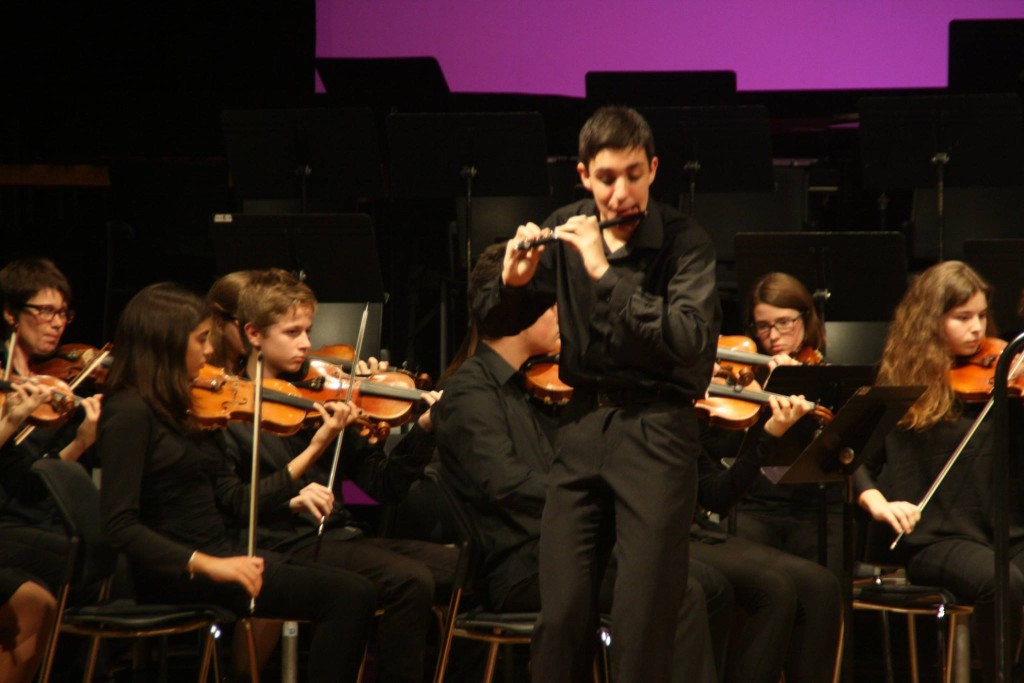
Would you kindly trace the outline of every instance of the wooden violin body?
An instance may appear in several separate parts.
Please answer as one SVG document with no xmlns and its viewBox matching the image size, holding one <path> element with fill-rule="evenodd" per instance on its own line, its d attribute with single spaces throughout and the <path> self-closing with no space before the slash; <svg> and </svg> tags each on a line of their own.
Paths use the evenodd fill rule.
<svg viewBox="0 0 1024 683">
<path fill-rule="evenodd" d="M 109 344 L 101 349 L 84 344 L 63 344 L 53 354 L 35 360 L 29 365 L 33 374 L 50 376 L 66 382 L 72 382 L 80 378 L 85 370 L 89 370 L 88 377 L 98 385 L 104 384 L 112 361 Z M 100 361 L 93 368 L 89 369 L 96 360 Z"/>
<path fill-rule="evenodd" d="M 972 356 L 956 364 L 948 373 L 950 386 L 960 399 L 967 403 L 979 403 L 987 401 L 991 396 L 993 388 L 996 363 L 1003 350 L 1006 346 L 1006 342 L 998 338 L 985 338 L 977 352 Z M 1008 395 L 1018 397 L 1024 395 L 1024 375 L 1009 378 Z"/>
<path fill-rule="evenodd" d="M 308 358 L 312 361 L 336 365 L 345 373 L 351 373 L 351 368 L 355 353 L 354 347 L 344 344 L 326 345 L 309 353 Z M 432 378 L 426 373 L 416 373 L 403 369 L 392 369 L 388 372 L 396 372 L 408 375 L 413 379 L 415 389 L 430 390 L 433 386 Z M 312 373 L 320 371 L 311 369 L 311 375 L 306 378 L 311 380 L 315 377 Z"/>
<path fill-rule="evenodd" d="M 238 421 L 252 422 L 255 418 L 255 384 L 251 381 L 225 374 L 220 368 L 205 366 L 192 385 L 192 414 L 201 427 L 212 429 L 225 427 L 229 422 Z M 309 398 L 298 388 L 286 381 L 277 379 L 268 379 L 263 381 L 261 429 L 282 436 L 289 436 L 304 428 L 317 427 L 321 421 L 321 415 L 314 404 L 322 401 Z M 360 434 L 373 443 L 386 439 L 390 431 L 388 423 L 374 423 L 362 418 Z M 338 400 L 333 397 L 324 400 Z"/>
<path fill-rule="evenodd" d="M 562 381 L 559 375 L 558 355 L 539 356 L 528 359 L 523 365 L 521 369 L 524 379 L 524 387 L 528 394 L 545 405 L 560 406 L 566 405 L 572 397 L 573 388 Z"/>
</svg>

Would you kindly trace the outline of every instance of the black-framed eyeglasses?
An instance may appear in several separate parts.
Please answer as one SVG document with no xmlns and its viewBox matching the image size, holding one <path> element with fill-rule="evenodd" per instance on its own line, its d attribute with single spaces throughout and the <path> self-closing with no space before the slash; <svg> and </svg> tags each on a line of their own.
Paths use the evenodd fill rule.
<svg viewBox="0 0 1024 683">
<path fill-rule="evenodd" d="M 804 317 L 804 313 L 792 317 L 780 318 L 770 323 L 765 321 L 751 323 L 750 327 L 757 336 L 766 336 L 770 333 L 772 329 L 776 329 L 780 334 L 787 334 L 793 331 L 797 322 Z"/>
<path fill-rule="evenodd" d="M 42 322 L 49 322 L 58 316 L 62 317 L 66 323 L 71 323 L 75 317 L 75 311 L 65 307 L 58 308 L 48 305 L 41 305 L 26 303 L 23 308 L 32 309 L 34 315 Z"/>
</svg>

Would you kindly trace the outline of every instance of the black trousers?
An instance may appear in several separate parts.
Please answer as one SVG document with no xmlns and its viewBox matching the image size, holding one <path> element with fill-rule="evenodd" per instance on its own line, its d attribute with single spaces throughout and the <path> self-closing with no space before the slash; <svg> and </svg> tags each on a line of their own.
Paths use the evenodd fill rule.
<svg viewBox="0 0 1024 683">
<path fill-rule="evenodd" d="M 426 639 L 433 617 L 432 611 L 437 586 L 451 589 L 458 552 L 455 548 L 422 541 L 378 538 L 369 539 L 331 540 L 327 537 L 322 543 L 318 555 L 314 544 L 293 551 L 292 556 L 311 561 L 315 558 L 322 565 L 354 572 L 372 581 L 377 591 L 379 606 L 385 609 L 377 627 L 377 680 L 383 683 L 422 683 Z"/>
<path fill-rule="evenodd" d="M 308 660 L 308 680 L 318 682 L 356 681 L 357 676 L 376 606 L 375 589 L 369 580 L 354 573 L 286 558 L 274 553 L 257 551 L 266 561 L 261 592 L 255 601 L 256 609 L 251 616 L 275 619 L 312 621 L 315 625 Z M 241 617 L 249 616 L 249 596 L 238 583 L 217 583 L 203 576 L 190 579 L 184 574 L 171 576 L 136 571 L 136 589 L 141 600 L 160 603 L 213 603 L 229 608 Z"/>
<path fill-rule="evenodd" d="M 906 567 L 908 577 L 913 583 L 943 587 L 951 591 L 960 601 L 975 606 L 970 620 L 972 644 L 981 661 L 985 681 L 996 681 L 997 660 L 994 642 L 995 594 L 994 551 L 991 545 L 967 539 L 950 539 L 930 544 L 914 551 Z M 1011 654 L 1012 661 L 1020 635 L 1022 608 L 1024 604 L 1024 543 L 1010 545 L 1009 590 L 1008 598 L 1011 622 L 1011 629 L 1006 641 L 1014 650 Z"/>
<path fill-rule="evenodd" d="M 613 678 L 620 683 L 672 681 L 673 650 L 678 614 L 687 588 L 689 527 L 696 499 L 697 424 L 692 407 L 661 402 L 601 407 L 580 399 L 566 408 L 556 441 L 556 460 L 551 469 L 540 542 L 541 612 L 532 643 L 533 680 L 539 683 L 565 683 L 587 680 L 595 650 L 595 634 L 599 616 L 598 593 L 613 545 L 617 545 L 618 571 L 614 585 L 611 612 L 613 626 L 612 659 Z"/>
<path fill-rule="evenodd" d="M 781 503 L 777 506 L 745 502 L 736 509 L 736 535 L 752 542 L 780 550 L 805 559 L 817 562 L 819 558 L 819 519 L 817 511 L 788 509 Z M 843 526 L 841 510 L 830 509 L 826 516 L 827 565 L 838 578 L 843 576 L 842 560 Z"/>
<path fill-rule="evenodd" d="M 842 623 L 842 592 L 840 582 L 831 571 L 815 563 L 766 546 L 731 536 L 717 543 L 694 541 L 690 547 L 691 559 L 708 565 L 722 574 L 731 584 L 738 612 L 732 636 L 728 641 L 724 681 L 728 683 L 777 683 L 784 669 L 787 683 L 829 683 L 833 677 Z"/>
<path fill-rule="evenodd" d="M 674 647 L 673 681 L 691 683 L 713 683 L 718 680 L 716 662 L 720 660 L 718 652 L 713 650 L 716 630 L 713 625 L 709 631 L 709 624 L 720 624 L 724 626 L 718 634 L 724 642 L 733 606 L 732 587 L 720 573 L 701 563 L 691 560 L 687 590 L 677 618 Z M 513 587 L 502 604 L 495 606 L 496 611 L 513 612 L 538 612 L 541 604 L 539 576 L 535 575 Z M 617 575 L 614 557 L 605 573 L 599 589 L 598 603 L 601 613 L 610 613 L 612 609 L 613 589 Z M 613 624 L 612 643 L 618 633 Z"/>
</svg>

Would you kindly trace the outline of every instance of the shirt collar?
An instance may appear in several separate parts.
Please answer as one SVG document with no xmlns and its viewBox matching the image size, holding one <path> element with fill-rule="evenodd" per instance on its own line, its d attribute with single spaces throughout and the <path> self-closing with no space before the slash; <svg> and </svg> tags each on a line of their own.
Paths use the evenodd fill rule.
<svg viewBox="0 0 1024 683">
<path fill-rule="evenodd" d="M 481 342 L 478 346 L 476 354 L 481 362 L 487 370 L 495 379 L 500 385 L 504 385 L 516 374 L 518 370 L 514 368 L 499 354 L 485 342 Z"/>
<path fill-rule="evenodd" d="M 663 215 L 657 203 L 652 198 L 648 204 L 647 214 L 636 229 L 630 240 L 615 258 L 622 258 L 629 255 L 637 248 L 646 249 L 657 249 L 661 247 L 663 240 Z M 581 215 L 597 215 L 596 203 L 592 199 Z M 610 255 L 605 245 L 606 255 Z"/>
</svg>

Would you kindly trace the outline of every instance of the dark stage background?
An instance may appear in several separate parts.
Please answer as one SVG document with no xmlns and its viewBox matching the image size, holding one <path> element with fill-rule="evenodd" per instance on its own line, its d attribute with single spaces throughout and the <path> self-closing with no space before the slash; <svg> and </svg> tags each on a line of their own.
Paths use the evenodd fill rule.
<svg viewBox="0 0 1024 683">
<path fill-rule="evenodd" d="M 944 86 L 947 66 L 958 80 L 955 90 L 1020 90 L 1008 65 L 1022 58 L 1011 36 L 996 53 L 997 38 L 1020 30 L 1020 21 L 986 25 L 990 33 L 971 39 L 994 54 L 989 63 L 948 64 L 948 19 L 1024 15 L 1006 2 L 909 3 L 898 12 L 888 3 L 866 3 L 857 22 L 850 10 L 740 3 L 731 15 L 712 2 L 690 7 L 676 44 L 633 37 L 628 56 L 617 62 L 587 43 L 588 55 L 567 55 L 565 45 L 538 50 L 550 32 L 573 25 L 581 14 L 524 5 L 506 36 L 494 18 L 450 7 L 421 8 L 403 0 L 386 4 L 300 0 L 290 3 L 221 1 L 194 8 L 170 3 L 58 6 L 54 3 L 8 3 L 0 12 L 5 37 L 0 43 L 0 261 L 35 253 L 53 257 L 72 280 L 80 313 L 67 338 L 98 344 L 110 338 L 120 307 L 140 286 L 169 278 L 203 291 L 218 274 L 209 218 L 217 212 L 302 210 L 299 180 L 291 167 L 284 169 L 287 196 L 252 197 L 225 141 L 222 111 L 328 110 L 343 106 L 370 105 L 373 129 L 368 147 L 380 155 L 360 177 L 370 186 L 306 196 L 307 210 L 367 212 L 373 219 L 388 303 L 384 306 L 382 343 L 395 361 L 407 361 L 435 375 L 457 345 L 465 325 L 463 297 L 465 210 L 453 197 L 425 198 L 395 191 L 393 156 L 385 134 L 387 113 L 540 111 L 543 119 L 548 191 L 544 197 L 474 198 L 474 251 L 579 194 L 573 160 L 575 133 L 603 96 L 583 93 L 583 75 L 592 69 L 719 70 L 731 79 L 713 86 L 605 93 L 605 98 L 646 107 L 687 104 L 766 107 L 773 164 L 767 190 L 697 187 L 696 215 L 713 235 L 719 250 L 721 287 L 732 332 L 738 325 L 739 309 L 733 235 L 748 230 L 818 231 L 889 230 L 902 233 L 910 273 L 935 261 L 934 190 L 874 186 L 864 181 L 857 113 L 860 98 L 872 95 L 935 96 L 954 92 Z M 947 257 L 964 255 L 968 237 L 1024 237 L 1019 188 L 950 188 L 947 197 Z M 402 67 L 364 79 L 350 72 L 334 83 L 316 77 L 316 57 L 378 57 L 423 54 L 434 44 L 444 76 L 434 89 L 421 75 L 402 86 Z M 598 2 L 574 35 L 600 36 L 582 30 L 611 11 Z M 645 4 L 643 26 L 651 23 L 677 3 Z M 350 160 L 356 142 L 342 130 L 340 159 Z M 655 185 L 661 199 L 678 202 L 676 191 Z M 760 23 L 764 45 L 751 45 L 753 26 Z M 525 26 L 546 17 L 547 25 L 533 36 Z M 1020 321 L 1003 312 L 1003 327 L 1015 331 Z M 499 3 L 500 17 L 512 11 Z"/>
</svg>

